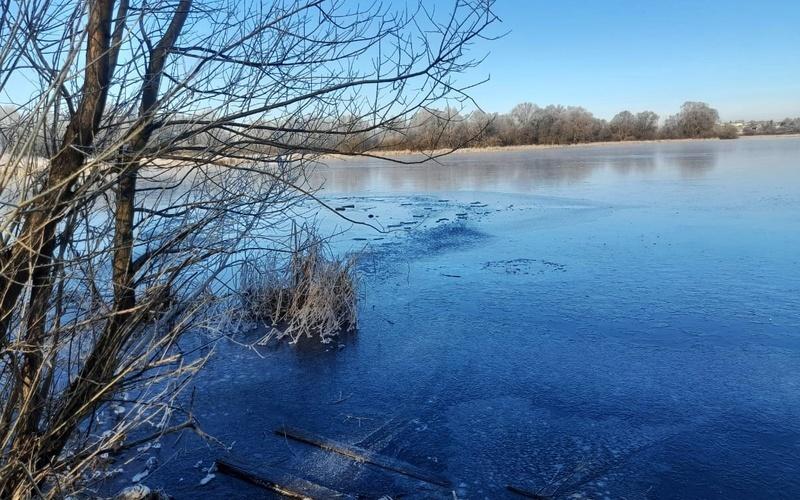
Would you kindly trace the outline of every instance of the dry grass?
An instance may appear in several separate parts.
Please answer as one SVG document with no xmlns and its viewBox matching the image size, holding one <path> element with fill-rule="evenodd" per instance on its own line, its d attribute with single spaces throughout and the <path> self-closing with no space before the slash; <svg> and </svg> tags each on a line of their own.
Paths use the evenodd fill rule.
<svg viewBox="0 0 800 500">
<path fill-rule="evenodd" d="M 272 328 L 260 342 L 265 343 L 272 339 L 289 339 L 294 344 L 303 337 L 317 338 L 326 343 L 340 333 L 355 330 L 357 323 L 357 283 L 354 257 L 338 258 L 332 255 L 325 241 L 312 230 L 304 228 L 294 233 L 291 256 L 287 265 L 279 265 L 274 255 L 244 266 L 240 282 L 243 315 L 250 320 L 263 321 Z"/>
</svg>

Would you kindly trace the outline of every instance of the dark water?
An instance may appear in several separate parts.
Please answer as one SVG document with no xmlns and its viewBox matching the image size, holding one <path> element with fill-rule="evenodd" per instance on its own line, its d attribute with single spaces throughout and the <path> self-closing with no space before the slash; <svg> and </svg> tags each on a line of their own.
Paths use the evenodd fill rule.
<svg viewBox="0 0 800 500">
<path fill-rule="evenodd" d="M 440 165 L 402 166 L 365 161 L 332 164 L 317 171 L 331 205 L 356 205 L 340 214 L 394 230 L 386 235 L 327 215 L 326 224 L 350 230 L 338 237 L 339 248 L 365 248 L 360 330 L 334 345 L 285 346 L 256 352 L 228 342 L 218 345 L 213 363 L 196 382 L 195 409 L 205 429 L 252 463 L 271 464 L 330 487 L 370 497 L 453 498 L 453 493 L 274 436 L 273 428 L 285 423 L 382 453 L 448 477 L 458 498 L 511 498 L 507 484 L 561 498 L 800 498 L 800 138 L 780 138 L 559 149 L 454 155 Z M 264 493 L 219 474 L 204 486 L 198 484 L 206 472 L 192 466 L 201 459 L 205 466 L 225 451 L 185 435 L 177 445 L 166 443 L 157 453 L 162 465 L 147 480 L 180 498 L 254 498 Z M 126 466 L 134 474 L 152 451 Z"/>
</svg>

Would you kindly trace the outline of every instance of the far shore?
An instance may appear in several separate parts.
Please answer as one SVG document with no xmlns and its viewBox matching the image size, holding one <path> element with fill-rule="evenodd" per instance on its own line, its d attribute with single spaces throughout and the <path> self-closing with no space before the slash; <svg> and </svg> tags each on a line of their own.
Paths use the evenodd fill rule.
<svg viewBox="0 0 800 500">
<path fill-rule="evenodd" d="M 363 154 L 378 157 L 406 156 L 413 155 L 441 156 L 447 154 L 486 153 L 493 152 L 508 152 L 555 149 L 604 147 L 609 146 L 653 144 L 668 143 L 683 143 L 717 141 L 753 140 L 775 138 L 798 138 L 800 134 L 782 134 L 780 135 L 763 135 L 741 136 L 736 139 L 700 138 L 666 139 L 619 141 L 608 141 L 568 144 L 557 144 L 549 145 L 543 144 L 475 147 L 467 147 L 454 150 L 450 149 L 439 149 L 431 151 L 405 150 L 382 150 L 368 151 Z M 330 158 L 350 158 L 353 156 L 338 154 L 324 155 Z"/>
</svg>

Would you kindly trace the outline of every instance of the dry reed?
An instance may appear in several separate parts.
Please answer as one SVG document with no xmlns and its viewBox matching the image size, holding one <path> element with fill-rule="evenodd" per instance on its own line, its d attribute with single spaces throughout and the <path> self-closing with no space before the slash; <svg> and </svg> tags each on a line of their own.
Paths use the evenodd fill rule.
<svg viewBox="0 0 800 500">
<path fill-rule="evenodd" d="M 304 228 L 294 231 L 291 256 L 285 265 L 280 265 L 274 255 L 255 260 L 243 267 L 240 283 L 243 315 L 250 320 L 263 321 L 270 327 L 268 332 L 261 340 L 262 345 L 272 339 L 290 339 L 292 344 L 304 337 L 317 338 L 326 343 L 342 332 L 353 331 L 357 325 L 357 291 L 356 262 L 353 256 L 341 258 L 334 256 L 326 242 L 313 229 Z"/>
</svg>

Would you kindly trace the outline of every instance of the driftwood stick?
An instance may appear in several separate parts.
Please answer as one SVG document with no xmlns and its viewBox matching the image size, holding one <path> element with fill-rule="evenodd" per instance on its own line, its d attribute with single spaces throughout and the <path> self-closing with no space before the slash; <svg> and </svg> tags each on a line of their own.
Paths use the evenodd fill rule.
<svg viewBox="0 0 800 500">
<path fill-rule="evenodd" d="M 362 448 L 334 441 L 303 431 L 283 426 L 275 430 L 276 434 L 329 451 L 342 455 L 355 461 L 369 464 L 432 484 L 444 487 L 451 487 L 451 482 L 445 478 L 437 476 L 417 467 L 390 457 L 378 454 Z"/>
<path fill-rule="evenodd" d="M 254 485 L 277 492 L 289 498 L 306 499 L 310 500 L 336 498 L 350 498 L 348 496 L 325 487 L 294 476 L 287 472 L 267 466 L 253 467 L 234 459 L 227 458 L 215 460 L 216 465 L 219 472 L 242 480 Z"/>
</svg>

